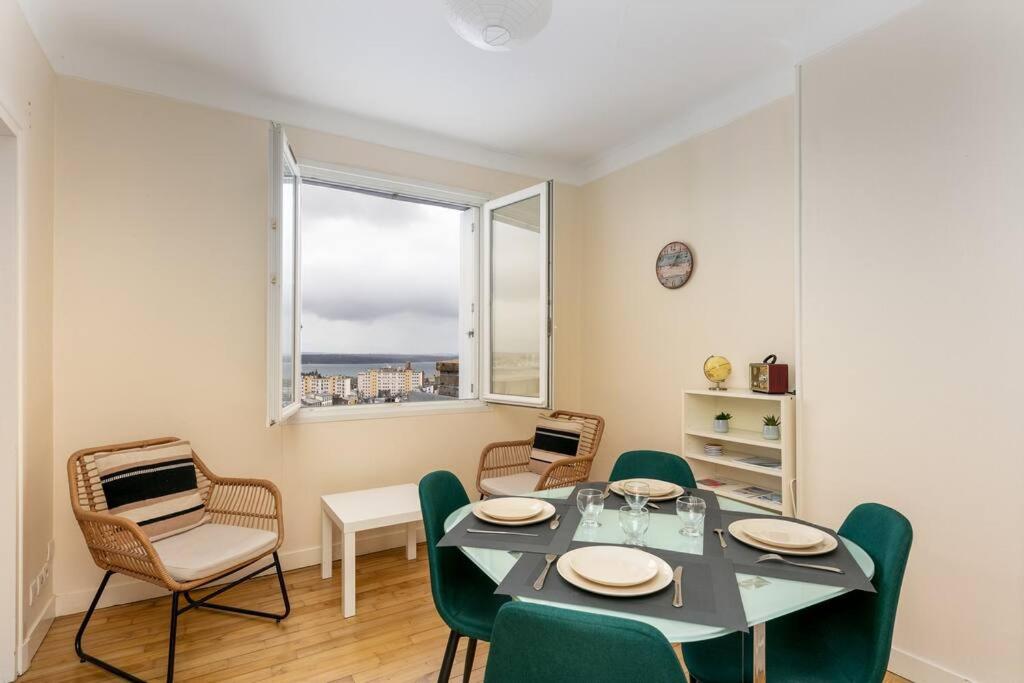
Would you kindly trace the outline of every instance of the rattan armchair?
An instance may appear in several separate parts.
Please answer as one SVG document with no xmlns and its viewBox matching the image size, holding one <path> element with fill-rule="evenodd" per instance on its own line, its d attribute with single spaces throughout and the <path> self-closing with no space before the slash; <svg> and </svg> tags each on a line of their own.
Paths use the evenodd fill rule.
<svg viewBox="0 0 1024 683">
<path fill-rule="evenodd" d="M 82 637 L 111 576 L 118 573 L 157 585 L 172 592 L 167 681 L 173 681 L 177 617 L 192 608 L 204 608 L 272 619 L 278 622 L 288 616 L 290 607 L 278 552 L 283 540 L 283 518 L 280 492 L 274 484 L 266 480 L 219 477 L 213 474 L 193 451 L 192 455 L 198 487 L 207 512 L 209 524 L 270 532 L 276 536 L 276 543 L 249 556 L 243 557 L 206 575 L 186 578 L 174 576 L 165 563 L 157 546 L 135 522 L 109 512 L 95 461 L 95 455 L 172 443 L 180 440 L 173 436 L 86 449 L 75 452 L 68 460 L 68 478 L 72 508 L 93 559 L 105 574 L 77 633 L 74 647 L 81 661 L 88 661 L 128 680 L 139 681 L 140 679 L 86 653 L 82 647 Z M 264 612 L 208 602 L 212 598 L 270 568 L 276 570 L 284 608 L 281 613 Z M 254 570 L 200 598 L 194 598 L 190 592 L 251 566 L 270 554 L 274 562 Z M 187 604 L 179 608 L 182 596 Z"/>
<path fill-rule="evenodd" d="M 534 484 L 527 490 L 541 490 L 573 485 L 587 480 L 603 434 L 605 420 L 600 416 L 561 410 L 552 413 L 552 417 L 580 422 L 583 426 L 577 455 L 554 461 L 535 481 L 528 476 L 533 441 L 532 437 L 520 440 L 491 443 L 485 446 L 481 454 L 476 483 L 477 490 L 483 496 L 495 493 L 484 481 L 518 476 L 524 486 Z M 510 489 L 500 493 L 513 493 Z"/>
</svg>

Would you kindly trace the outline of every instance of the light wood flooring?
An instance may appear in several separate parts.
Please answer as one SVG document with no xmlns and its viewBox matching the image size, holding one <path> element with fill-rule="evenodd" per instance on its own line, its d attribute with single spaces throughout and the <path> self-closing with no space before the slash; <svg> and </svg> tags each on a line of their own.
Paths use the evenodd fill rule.
<svg viewBox="0 0 1024 683">
<path fill-rule="evenodd" d="M 285 573 L 293 612 L 282 624 L 211 611 L 191 610 L 179 618 L 175 681 L 295 681 L 355 683 L 374 681 L 435 681 L 449 631 L 435 612 L 430 593 L 425 547 L 421 544 L 416 561 L 405 561 L 403 548 L 361 556 L 357 564 L 357 616 L 343 620 L 340 611 L 340 567 L 336 566 L 332 580 L 320 580 L 318 565 Z M 147 680 L 161 681 L 165 674 L 169 613 L 169 597 L 97 610 L 85 638 L 85 650 Z M 110 681 L 119 679 L 90 664 L 80 663 L 72 647 L 82 614 L 58 618 L 45 638 L 28 672 L 18 681 Z M 280 605 L 275 577 L 266 577 L 245 583 L 220 597 L 222 602 L 276 612 Z M 482 682 L 487 656 L 487 644 L 481 643 L 477 650 L 471 679 Z M 451 681 L 461 681 L 465 647 L 463 638 Z M 904 679 L 889 674 L 884 683 L 906 683 Z"/>
</svg>

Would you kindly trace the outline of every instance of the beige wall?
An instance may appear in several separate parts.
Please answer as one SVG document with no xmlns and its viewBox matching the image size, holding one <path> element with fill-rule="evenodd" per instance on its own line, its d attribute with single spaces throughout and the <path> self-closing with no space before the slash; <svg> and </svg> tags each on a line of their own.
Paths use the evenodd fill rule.
<svg viewBox="0 0 1024 683">
<path fill-rule="evenodd" d="M 53 581 L 45 582 L 42 592 L 32 605 L 28 605 L 28 585 L 43 567 L 52 530 L 52 319 L 53 117 L 55 77 L 15 0 L 0 0 L 0 105 L 15 122 L 20 138 L 24 232 L 24 365 L 23 464 L 24 472 L 23 525 L 24 533 L 22 626 L 26 634 L 44 612 L 52 595 Z"/>
<path fill-rule="evenodd" d="M 55 439 L 55 523 L 60 555 L 55 577 L 59 612 L 82 609 L 99 580 L 71 514 L 62 469 L 69 453 L 85 446 L 164 434 L 187 436 L 215 472 L 272 478 L 282 487 L 286 516 L 285 562 L 293 566 L 319 560 L 319 496 L 324 493 L 413 481 L 434 468 L 453 469 L 471 486 L 481 446 L 490 441 L 528 435 L 535 411 L 510 407 L 465 414 L 265 427 L 265 268 L 268 122 L 262 120 L 76 80 L 58 80 L 55 242 Z M 305 130 L 291 129 L 288 136 L 298 156 L 500 195 L 538 181 Z M 556 333 L 556 382 L 560 405 L 573 406 L 578 398 L 579 223 L 576 217 L 577 188 L 556 186 L 557 307 L 563 312 Z M 139 596 L 123 579 L 111 592 L 112 601 Z"/>
<path fill-rule="evenodd" d="M 735 367 L 728 385 L 746 387 L 746 364 L 775 352 L 782 362 L 793 362 L 793 196 L 793 100 L 787 97 L 712 132 L 700 136 L 585 186 L 581 195 L 585 210 L 582 396 L 586 408 L 607 418 L 607 430 L 597 473 L 607 474 L 618 452 L 639 448 L 680 452 L 681 389 L 704 386 L 703 361 L 711 353 L 726 355 Z M 696 262 L 690 281 L 679 290 L 666 290 L 653 274 L 656 255 L 665 244 L 678 239 L 689 244 Z"/>
<path fill-rule="evenodd" d="M 958 680 L 914 662 L 903 652 L 979 682 L 1024 680 L 1024 579 L 1024 542 L 1019 531 L 1024 432 L 1019 395 L 1024 376 L 1018 364 L 1024 344 L 1022 257 L 1024 253 L 1024 51 L 1024 4 L 994 1 L 968 11 L 960 1 L 933 2 L 809 62 L 803 70 L 803 448 L 801 455 L 805 514 L 834 525 L 859 501 L 874 500 L 900 509 L 914 524 L 915 538 L 897 624 L 893 668 L 918 680 Z"/>
</svg>

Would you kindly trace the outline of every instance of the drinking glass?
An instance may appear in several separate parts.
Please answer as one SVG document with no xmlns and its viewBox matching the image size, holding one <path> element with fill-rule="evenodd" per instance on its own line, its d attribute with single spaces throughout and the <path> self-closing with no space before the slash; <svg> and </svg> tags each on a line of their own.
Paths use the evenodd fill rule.
<svg viewBox="0 0 1024 683">
<path fill-rule="evenodd" d="M 646 482 L 632 481 L 627 481 L 622 488 L 626 503 L 633 509 L 639 509 L 644 507 L 650 498 L 650 487 Z"/>
<path fill-rule="evenodd" d="M 698 537 L 703 535 L 703 531 L 706 506 L 706 502 L 701 498 L 693 496 L 684 496 L 676 499 L 676 512 L 682 523 L 682 527 L 679 533 L 686 536 L 691 536 Z"/>
<path fill-rule="evenodd" d="M 577 499 L 577 505 L 582 517 L 582 527 L 599 527 L 601 525 L 598 519 L 604 508 L 604 503 L 603 492 L 598 489 L 582 489 L 578 492 Z"/>
<path fill-rule="evenodd" d="M 649 526 L 650 511 L 643 507 L 637 508 L 627 505 L 619 508 L 619 523 L 625 537 L 625 545 L 643 547 L 645 543 L 645 535 Z"/>
</svg>

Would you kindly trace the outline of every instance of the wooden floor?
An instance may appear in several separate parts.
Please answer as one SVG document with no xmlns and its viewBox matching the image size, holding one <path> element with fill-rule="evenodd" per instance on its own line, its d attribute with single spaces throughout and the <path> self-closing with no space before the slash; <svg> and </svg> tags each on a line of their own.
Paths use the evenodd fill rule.
<svg viewBox="0 0 1024 683">
<path fill-rule="evenodd" d="M 340 568 L 336 565 L 332 580 L 320 580 L 318 565 L 285 574 L 292 606 L 291 616 L 280 624 L 210 611 L 193 610 L 179 618 L 175 681 L 294 681 L 360 683 L 372 681 L 436 681 L 448 631 L 432 606 L 425 549 L 421 544 L 417 561 L 405 561 L 403 548 L 360 557 L 357 566 L 357 616 L 343 620 L 340 611 Z M 170 602 L 168 597 L 97 610 L 85 639 L 85 650 L 149 681 L 164 680 Z M 44 640 L 28 672 L 19 681 L 105 681 L 120 680 L 90 664 L 80 663 L 73 650 L 73 640 L 82 615 L 58 617 Z M 275 577 L 250 581 L 222 596 L 225 603 L 275 611 L 280 607 Z M 482 682 L 488 647 L 482 642 L 476 655 L 472 679 Z M 452 680 L 461 682 L 465 645 L 462 641 Z M 905 681 L 890 674 L 884 683 Z"/>
</svg>

